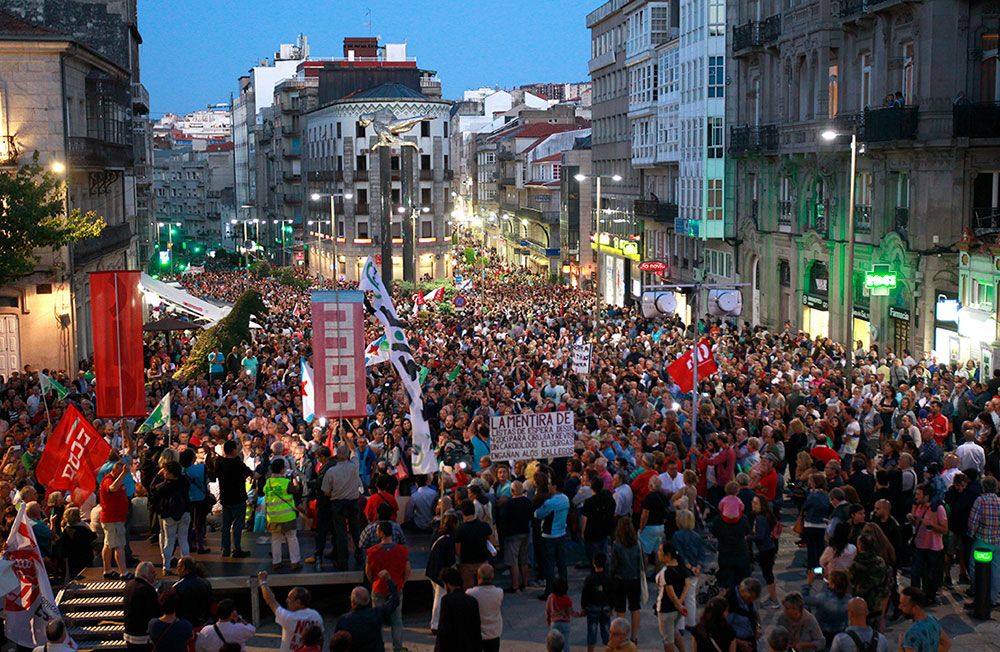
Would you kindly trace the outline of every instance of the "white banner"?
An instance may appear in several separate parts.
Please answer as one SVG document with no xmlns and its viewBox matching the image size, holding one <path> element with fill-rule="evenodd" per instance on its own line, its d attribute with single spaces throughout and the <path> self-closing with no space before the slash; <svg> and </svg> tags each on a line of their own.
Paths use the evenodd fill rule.
<svg viewBox="0 0 1000 652">
<path fill-rule="evenodd" d="M 434 452 L 428 423 L 423 415 L 423 406 L 420 382 L 420 367 L 414 360 L 406 337 L 390 296 L 385 287 L 372 257 L 368 257 L 359 285 L 360 290 L 372 293 L 372 305 L 378 318 L 385 330 L 385 337 L 390 346 L 390 359 L 402 382 L 410 404 L 409 410 L 413 435 L 411 463 L 415 474 L 435 473 L 438 469 L 438 463 Z"/>
<path fill-rule="evenodd" d="M 29 520 L 22 503 L 8 539 L 3 558 L 10 561 L 19 581 L 18 587 L 6 594 L 4 607 L 6 624 L 5 629 L 6 636 L 22 646 L 32 648 L 46 643 L 45 627 L 49 620 L 62 617 L 55 603 L 48 576 Z"/>
<path fill-rule="evenodd" d="M 574 413 L 569 410 L 544 413 L 496 416 L 491 417 L 490 430 L 490 458 L 495 461 L 511 461 L 551 457 L 567 457 L 573 455 L 576 432 L 574 425 Z"/>
<path fill-rule="evenodd" d="M 592 344 L 577 342 L 572 346 L 572 372 L 578 374 L 585 375 L 590 373 L 591 361 L 591 354 Z"/>
</svg>

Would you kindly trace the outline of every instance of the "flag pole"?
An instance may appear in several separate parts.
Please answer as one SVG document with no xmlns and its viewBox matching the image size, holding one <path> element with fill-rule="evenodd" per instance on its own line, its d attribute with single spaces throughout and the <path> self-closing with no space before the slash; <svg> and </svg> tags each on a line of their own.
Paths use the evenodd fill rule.
<svg viewBox="0 0 1000 652">
<path fill-rule="evenodd" d="M 47 402 L 46 395 L 47 391 L 41 391 L 43 404 L 45 408 L 46 416 L 48 427 L 49 435 L 52 431 L 52 427 L 49 409 Z"/>
</svg>

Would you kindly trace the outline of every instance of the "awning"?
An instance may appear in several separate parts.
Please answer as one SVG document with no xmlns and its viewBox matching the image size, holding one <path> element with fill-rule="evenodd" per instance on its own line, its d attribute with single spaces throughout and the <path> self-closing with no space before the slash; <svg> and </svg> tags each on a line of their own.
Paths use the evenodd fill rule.
<svg viewBox="0 0 1000 652">
<path fill-rule="evenodd" d="M 173 317 L 165 317 L 148 323 L 143 326 L 143 332 L 165 332 L 191 330 L 202 330 L 202 325 L 186 320 Z"/>
<path fill-rule="evenodd" d="M 154 294 L 162 301 L 170 305 L 176 309 L 197 319 L 205 321 L 209 325 L 214 325 L 231 311 L 231 306 L 220 307 L 192 295 L 184 289 L 152 278 L 147 273 L 142 273 L 140 283 L 144 292 Z"/>
</svg>

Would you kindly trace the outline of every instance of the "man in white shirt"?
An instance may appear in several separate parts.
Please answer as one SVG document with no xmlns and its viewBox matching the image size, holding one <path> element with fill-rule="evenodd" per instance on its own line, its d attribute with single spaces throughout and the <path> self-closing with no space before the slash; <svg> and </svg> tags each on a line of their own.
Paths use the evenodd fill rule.
<svg viewBox="0 0 1000 652">
<path fill-rule="evenodd" d="M 678 471 L 676 458 L 671 457 L 667 459 L 666 464 L 667 466 L 666 471 L 658 475 L 661 482 L 661 491 L 665 494 L 671 495 L 684 488 L 684 483 L 683 476 Z"/>
<path fill-rule="evenodd" d="M 494 568 L 488 563 L 484 563 L 477 569 L 478 586 L 467 589 L 466 593 L 477 600 L 479 606 L 482 647 L 483 652 L 500 652 L 500 641 L 503 628 L 502 615 L 503 590 L 493 584 L 494 574 Z"/>
<path fill-rule="evenodd" d="M 627 474 L 620 472 L 614 476 L 614 488 L 613 495 L 615 502 L 615 516 L 618 517 L 631 515 L 633 499 L 633 493 L 629 484 Z"/>
<path fill-rule="evenodd" d="M 64 622 L 60 619 L 55 619 L 49 621 L 46 625 L 46 643 L 33 649 L 33 652 L 76 652 L 78 648 L 76 644 L 69 635 Z"/>
<path fill-rule="evenodd" d="M 976 469 L 981 476 L 984 470 L 986 462 L 986 457 L 984 449 L 975 440 L 975 431 L 971 429 L 967 429 L 964 433 L 964 442 L 955 450 L 959 458 L 959 469 L 964 472 L 969 469 Z"/>
<path fill-rule="evenodd" d="M 275 619 L 282 629 L 282 638 L 279 652 L 288 652 L 303 645 L 303 636 L 309 625 L 314 624 L 323 630 L 323 619 L 318 612 L 310 608 L 311 595 L 307 589 L 300 587 L 294 587 L 288 594 L 286 602 L 287 608 L 281 607 L 267 583 L 267 571 L 260 571 L 258 577 L 264 600 L 275 614 Z"/>
<path fill-rule="evenodd" d="M 217 622 L 213 625 L 204 627 L 197 636 L 195 646 L 196 652 L 217 652 L 225 644 L 239 644 L 241 650 L 245 650 L 247 641 L 255 635 L 256 630 L 253 625 L 245 622 L 241 619 L 236 609 L 234 601 L 230 599 L 224 599 L 219 602 L 217 608 Z"/>
</svg>

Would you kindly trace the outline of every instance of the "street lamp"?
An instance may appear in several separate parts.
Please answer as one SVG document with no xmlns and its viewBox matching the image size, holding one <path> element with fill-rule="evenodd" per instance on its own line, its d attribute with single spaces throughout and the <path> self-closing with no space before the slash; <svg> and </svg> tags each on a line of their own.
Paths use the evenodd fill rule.
<svg viewBox="0 0 1000 652">
<path fill-rule="evenodd" d="M 339 273 L 339 261 L 337 251 L 337 243 L 338 235 L 336 225 L 335 198 L 339 196 L 347 200 L 353 199 L 354 194 L 349 192 L 341 193 L 324 193 L 314 192 L 310 195 L 311 201 L 319 201 L 325 196 L 329 196 L 331 234 L 334 266 L 334 280 L 336 283 Z"/>
<path fill-rule="evenodd" d="M 854 237 L 855 225 L 855 199 L 857 148 L 857 130 L 852 128 L 850 148 L 849 195 L 847 230 L 848 258 L 848 271 L 846 289 L 847 335 L 847 344 L 845 356 L 845 370 L 850 378 L 850 371 L 853 365 L 853 322 L 854 318 L 853 311 L 854 296 L 853 283 L 855 251 Z M 832 129 L 827 129 L 821 133 L 822 139 L 828 142 L 833 142 L 837 137 L 844 135 Z"/>
<path fill-rule="evenodd" d="M 617 174 L 611 175 L 592 175 L 576 174 L 574 177 L 577 182 L 582 182 L 592 177 L 596 183 L 596 223 L 595 242 L 596 246 L 594 259 L 595 263 L 595 271 L 596 281 L 598 285 L 596 294 L 597 298 L 595 316 L 595 324 L 597 315 L 602 307 L 603 301 L 603 285 L 600 281 L 600 277 L 601 269 L 600 265 L 601 255 L 601 218 L 602 206 L 601 202 L 602 184 L 602 179 L 607 179 L 616 183 L 622 181 L 622 176 Z"/>
</svg>

